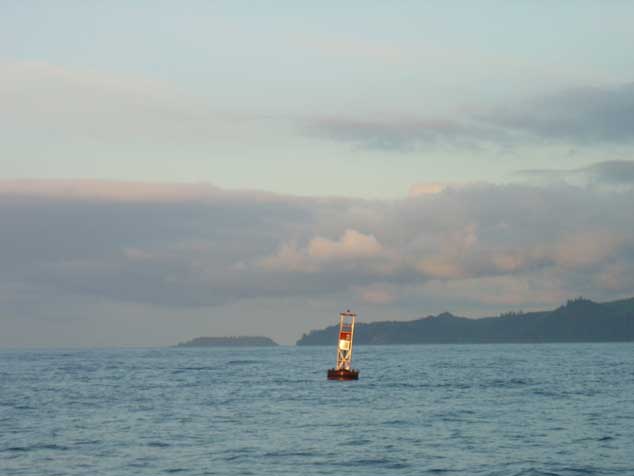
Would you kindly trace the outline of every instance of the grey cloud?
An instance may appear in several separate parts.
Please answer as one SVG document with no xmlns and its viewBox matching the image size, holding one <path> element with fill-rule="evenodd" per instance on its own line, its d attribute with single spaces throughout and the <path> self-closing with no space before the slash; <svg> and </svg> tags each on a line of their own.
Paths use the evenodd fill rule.
<svg viewBox="0 0 634 476">
<path fill-rule="evenodd" d="M 607 161 L 598 163 L 580 170 L 590 175 L 597 180 L 609 183 L 618 184 L 634 184 L 634 161 L 628 161 L 622 160 L 620 161 Z"/>
<path fill-rule="evenodd" d="M 144 203 L 83 199 L 78 200 L 41 198 L 36 199 L 5 197 L 0 200 L 0 215 L 3 226 L 0 236 L 0 257 L 4 265 L 0 272 L 7 279 L 18 276 L 28 282 L 73 292 L 101 295 L 109 298 L 177 306 L 197 306 L 222 302 L 249 292 L 249 275 L 236 278 L 235 265 L 246 256 L 261 256 L 277 245 L 275 234 L 304 221 L 310 212 L 301 207 L 274 197 L 258 202 L 258 194 L 250 194 L 246 203 L 243 195 L 226 193 L 203 201 Z M 260 288 L 263 294 L 267 292 L 265 280 Z"/>
<path fill-rule="evenodd" d="M 538 137 L 548 139 L 566 140 L 581 143 L 611 142 L 616 143 L 631 143 L 634 138 L 634 83 L 613 87 L 595 87 L 573 88 L 540 98 L 528 103 L 517 105 L 506 110 L 499 110 L 482 118 L 486 121 L 505 128 L 531 134 Z"/>
<path fill-rule="evenodd" d="M 348 117 L 328 117 L 308 121 L 308 125 L 304 129 L 309 135 L 366 147 L 371 149 L 408 151 L 423 144 L 430 145 L 442 145 L 472 147 L 483 141 L 488 141 L 494 138 L 501 139 L 504 135 L 504 131 L 483 124 L 470 121 L 460 121 L 436 118 L 374 119 L 356 119 Z"/>
<path fill-rule="evenodd" d="M 608 192 L 562 184 L 537 187 L 524 185 L 481 185 L 449 187 L 439 193 L 389 201 L 300 197 L 216 190 L 213 194 L 184 201 L 174 198 L 150 201 L 60 197 L 54 193 L 38 197 L 7 195 L 0 186 L 0 317 L 26 315 L 62 322 L 65 315 L 80 318 L 72 303 L 81 301 L 81 308 L 122 308 L 133 314 L 200 315 L 206 309 L 252 308 L 256 301 L 264 316 L 284 311 L 284 302 L 309 303 L 316 309 L 328 303 L 344 301 L 380 318 L 376 306 L 381 306 L 392 315 L 402 316 L 448 309 L 459 311 L 468 303 L 472 311 L 513 308 L 513 302 L 526 308 L 526 302 L 558 304 L 558 298 L 586 294 L 597 299 L 619 296 L 634 287 L 634 224 L 631 219 L 634 191 Z M 306 330 L 301 322 L 287 324 L 298 332 Z M 245 317 L 255 324 L 259 316 Z M 279 254 L 287 246 L 291 255 Z"/>
<path fill-rule="evenodd" d="M 465 111 L 460 118 L 447 117 L 441 118 L 424 115 L 398 119 L 386 118 L 321 117 L 310 120 L 304 130 L 311 135 L 341 142 L 355 144 L 372 149 L 391 149 L 408 151 L 420 146 L 439 145 L 465 147 L 478 147 L 489 144 L 504 146 L 539 141 L 557 141 L 575 144 L 593 144 L 600 143 L 631 144 L 634 139 L 634 83 L 611 87 L 601 87 L 572 88 L 522 102 L 510 101 L 506 107 L 495 107 L 486 113 Z"/>
<path fill-rule="evenodd" d="M 515 173 L 520 177 L 540 181 L 551 182 L 555 181 L 566 182 L 578 182 L 587 185 L 601 185 L 617 187 L 625 187 L 634 185 L 634 161 L 622 160 L 614 160 L 610 161 L 599 162 L 585 167 L 568 169 L 540 169 L 522 170 Z"/>
</svg>

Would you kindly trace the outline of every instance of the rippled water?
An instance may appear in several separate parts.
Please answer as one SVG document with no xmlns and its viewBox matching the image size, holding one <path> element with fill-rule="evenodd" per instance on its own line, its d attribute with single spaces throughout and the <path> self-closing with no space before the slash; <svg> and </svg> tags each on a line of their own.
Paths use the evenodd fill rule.
<svg viewBox="0 0 634 476">
<path fill-rule="evenodd" d="M 178 473 L 185 475 L 222 474 L 356 474 L 379 475 L 452 473 L 456 474 L 519 475 L 634 474 L 634 344 L 550 344 L 546 345 L 449 345 L 358 347 L 353 360 L 362 372 L 358 382 L 328 382 L 324 375 L 335 359 L 335 348 L 163 349 L 55 351 L 0 351 L 0 475 L 129 475 Z"/>
</svg>

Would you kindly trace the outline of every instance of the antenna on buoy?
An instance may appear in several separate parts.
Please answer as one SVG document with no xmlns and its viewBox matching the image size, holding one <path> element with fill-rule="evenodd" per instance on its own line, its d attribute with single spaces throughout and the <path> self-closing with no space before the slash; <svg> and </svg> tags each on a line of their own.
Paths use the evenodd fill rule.
<svg viewBox="0 0 634 476">
<path fill-rule="evenodd" d="M 348 310 L 339 314 L 339 327 L 337 351 L 337 358 L 336 367 L 329 369 L 327 375 L 329 380 L 358 380 L 359 371 L 351 368 L 351 363 L 353 346 L 353 342 L 356 314 Z"/>
</svg>

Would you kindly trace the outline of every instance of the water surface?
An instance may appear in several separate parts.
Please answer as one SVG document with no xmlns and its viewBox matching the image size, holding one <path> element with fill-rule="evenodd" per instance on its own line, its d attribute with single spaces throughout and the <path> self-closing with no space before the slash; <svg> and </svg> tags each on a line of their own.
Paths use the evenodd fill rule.
<svg viewBox="0 0 634 476">
<path fill-rule="evenodd" d="M 500 344 L 482 345 L 368 346 L 355 348 L 354 363 L 362 371 L 358 382 L 329 382 L 325 378 L 326 369 L 334 364 L 335 347 L 304 347 L 205 349 L 153 349 L 0 351 L 0 475 L 232 475 L 337 474 L 343 470 L 358 475 L 442 474 L 477 475 L 585 475 L 634 474 L 634 344 Z"/>
</svg>

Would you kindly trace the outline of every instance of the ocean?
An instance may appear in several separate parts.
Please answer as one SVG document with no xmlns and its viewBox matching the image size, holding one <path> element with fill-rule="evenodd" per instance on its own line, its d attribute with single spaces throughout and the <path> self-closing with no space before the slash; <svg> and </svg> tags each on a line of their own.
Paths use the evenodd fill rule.
<svg viewBox="0 0 634 476">
<path fill-rule="evenodd" d="M 634 475 L 634 343 L 588 344 L 560 344 L 357 346 L 352 363 L 361 371 L 358 382 L 327 382 L 326 372 L 335 362 L 335 347 L 94 349 L 90 350 L 0 350 L 0 476 L 25 475 L 338 475 Z"/>
</svg>

